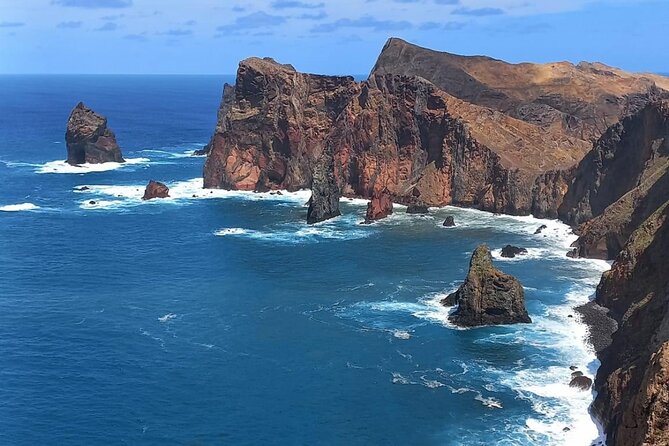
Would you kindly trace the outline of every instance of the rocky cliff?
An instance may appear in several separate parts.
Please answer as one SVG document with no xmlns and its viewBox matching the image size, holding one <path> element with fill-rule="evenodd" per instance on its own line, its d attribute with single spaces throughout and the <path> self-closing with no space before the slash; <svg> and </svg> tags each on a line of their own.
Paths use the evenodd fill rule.
<svg viewBox="0 0 669 446">
<path fill-rule="evenodd" d="M 420 202 L 430 206 L 454 204 L 513 214 L 531 214 L 554 217 L 571 180 L 574 166 L 591 147 L 587 141 L 558 130 L 515 118 L 498 110 L 484 107 L 459 99 L 422 78 L 390 74 L 373 75 L 359 84 L 349 77 L 322 76 L 298 73 L 291 66 L 279 64 L 270 59 L 251 58 L 240 63 L 235 87 L 226 89 L 204 171 L 204 187 L 252 190 L 309 188 L 313 168 L 324 147 L 331 147 L 335 158 L 335 173 L 342 195 L 368 197 L 386 188 L 400 202 Z"/>
<path fill-rule="evenodd" d="M 468 273 L 464 282 L 457 291 L 451 294 L 443 300 L 442 304 L 449 306 L 457 305 L 457 310 L 449 317 L 453 323 L 463 326 L 473 326 L 524 323 L 531 323 L 530 318 L 525 307 L 523 287 L 517 279 L 500 271 L 493 266 L 491 253 L 487 245 L 480 245 L 475 250 L 472 256 Z"/>
<path fill-rule="evenodd" d="M 581 225 L 578 231 L 580 237 L 576 244 L 580 256 L 613 259 L 618 254 L 633 231 L 666 200 L 669 189 L 669 101 L 659 101 L 647 105 L 636 113 L 625 118 L 609 128 L 579 164 L 576 170 L 574 182 L 569 189 L 559 210 L 560 218 L 572 225 Z"/>
<path fill-rule="evenodd" d="M 122 155 L 114 134 L 107 126 L 107 119 L 93 111 L 80 102 L 72 111 L 68 120 L 66 134 L 67 154 L 67 163 L 74 165 L 88 163 L 124 162 Z"/>
<path fill-rule="evenodd" d="M 611 344 L 599 353 L 601 364 L 595 383 L 597 394 L 592 411 L 603 423 L 607 434 L 609 446 L 669 445 L 669 218 L 669 203 L 664 203 L 635 230 L 615 261 L 611 270 L 605 273 L 597 290 L 596 302 L 609 309 L 610 315 L 618 322 L 619 328 L 614 334 Z"/>
</svg>

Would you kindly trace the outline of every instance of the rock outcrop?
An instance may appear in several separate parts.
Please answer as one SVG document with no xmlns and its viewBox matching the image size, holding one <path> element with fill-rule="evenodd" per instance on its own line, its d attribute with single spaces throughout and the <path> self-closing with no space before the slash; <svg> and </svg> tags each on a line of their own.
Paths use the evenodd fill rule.
<svg viewBox="0 0 669 446">
<path fill-rule="evenodd" d="M 368 204 L 366 212 L 365 223 L 370 223 L 387 217 L 393 213 L 393 203 L 391 193 L 386 189 L 381 190 L 383 191 L 373 193 L 369 203 Z"/>
<path fill-rule="evenodd" d="M 501 257 L 510 258 L 514 258 L 518 255 L 522 255 L 527 254 L 527 249 L 525 248 L 515 246 L 511 245 L 507 245 L 502 248 L 501 253 Z"/>
<path fill-rule="evenodd" d="M 457 310 L 450 316 L 450 320 L 457 325 L 466 326 L 497 325 L 501 324 L 530 323 L 531 320 L 525 307 L 523 287 L 517 279 L 496 269 L 493 265 L 490 250 L 486 245 L 480 245 L 474 252 L 471 259 L 468 274 L 464 282 L 457 291 L 449 295 L 442 303 L 447 306 L 457 305 Z"/>
<path fill-rule="evenodd" d="M 307 223 L 312 224 L 324 221 L 335 217 L 341 215 L 339 207 L 340 193 L 339 188 L 335 179 L 333 168 L 333 159 L 331 153 L 325 153 L 314 170 L 311 190 L 312 194 L 308 204 Z"/>
<path fill-rule="evenodd" d="M 74 165 L 89 163 L 93 164 L 109 162 L 124 162 L 121 151 L 116 141 L 114 133 L 107 126 L 107 119 L 79 102 L 69 116 L 65 138 L 67 147 L 67 163 Z"/>
<path fill-rule="evenodd" d="M 154 180 L 150 180 L 145 189 L 144 194 L 142 198 L 144 200 L 149 200 L 157 198 L 165 198 L 169 197 L 169 188 L 164 184 L 160 182 Z"/>
<path fill-rule="evenodd" d="M 312 171 L 324 147 L 323 142 L 334 121 L 358 90 L 358 86 L 352 77 L 322 76 L 298 73 L 292 66 L 279 64 L 270 59 L 251 58 L 240 63 L 234 88 L 226 86 L 219 114 L 218 125 L 210 143 L 210 151 L 204 167 L 204 188 L 224 188 L 244 190 L 258 190 L 281 189 L 295 190 L 311 187 Z"/>
<path fill-rule="evenodd" d="M 452 216 L 447 216 L 444 221 L 442 225 L 445 227 L 454 227 L 455 225 L 454 217 Z"/>
<path fill-rule="evenodd" d="M 578 165 L 574 182 L 569 189 L 559 210 L 560 217 L 567 223 L 580 226 L 577 231 L 580 236 L 575 245 L 578 249 L 579 256 L 612 259 L 618 254 L 633 231 L 666 200 L 669 189 L 669 101 L 659 101 L 647 105 L 638 112 L 625 118 L 611 127 L 607 131 Z"/>
</svg>

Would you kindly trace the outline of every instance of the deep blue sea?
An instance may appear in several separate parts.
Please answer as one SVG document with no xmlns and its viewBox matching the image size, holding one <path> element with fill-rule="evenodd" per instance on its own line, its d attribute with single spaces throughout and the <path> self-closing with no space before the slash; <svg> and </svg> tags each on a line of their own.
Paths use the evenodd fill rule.
<svg viewBox="0 0 669 446">
<path fill-rule="evenodd" d="M 587 445 L 599 435 L 586 410 L 593 395 L 568 388 L 572 364 L 592 376 L 598 364 L 584 342 L 585 328 L 572 315 L 571 306 L 587 301 L 607 264 L 564 257 L 573 236 L 560 222 L 501 216 L 455 208 L 434 209 L 428 217 L 408 216 L 399 205 L 391 218 L 373 225 L 361 225 L 366 203 L 343 199 L 343 217 L 310 228 L 304 223 L 309 192 L 277 195 L 201 190 L 202 158 L 189 155 L 207 142 L 213 130 L 225 76 L 4 76 L 0 78 L 0 444 L 5 445 L 547 445 Z M 438 300 L 463 281 L 472 249 L 484 241 L 496 250 L 509 243 L 529 248 L 529 256 L 512 260 L 495 259 L 498 267 L 522 280 L 533 324 L 463 330 L 451 326 Z M 70 111 L 79 100 L 108 117 L 129 164 L 75 167 L 66 166 L 65 125 Z M 173 198 L 143 202 L 140 198 L 150 178 L 168 183 Z M 455 216 L 456 228 L 440 226 L 448 214 Z M 542 222 L 550 227 L 541 236 L 533 233 Z"/>
</svg>

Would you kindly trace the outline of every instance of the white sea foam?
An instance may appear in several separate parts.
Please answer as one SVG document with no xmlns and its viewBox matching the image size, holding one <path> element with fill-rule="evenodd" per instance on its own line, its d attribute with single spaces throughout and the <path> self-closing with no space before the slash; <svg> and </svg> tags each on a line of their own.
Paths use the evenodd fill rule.
<svg viewBox="0 0 669 446">
<path fill-rule="evenodd" d="M 40 207 L 32 203 L 22 203 L 18 204 L 15 204 L 0 206 L 0 211 L 5 212 L 11 212 L 28 211 L 40 209 Z"/>
<path fill-rule="evenodd" d="M 411 333 L 405 330 L 394 330 L 393 332 L 393 336 L 398 339 L 407 340 L 411 338 Z"/>
<path fill-rule="evenodd" d="M 64 161 L 54 161 L 48 162 L 42 165 L 37 165 L 35 171 L 38 173 L 83 174 L 97 172 L 103 172 L 118 169 L 127 166 L 148 163 L 150 160 L 146 158 L 127 158 L 125 163 L 107 162 L 106 163 L 92 164 L 87 163 L 76 165 L 71 165 Z"/>
<path fill-rule="evenodd" d="M 310 191 L 305 190 L 293 192 L 283 191 L 276 191 L 259 193 L 247 191 L 236 191 L 217 189 L 203 189 L 201 177 L 188 180 L 166 183 L 170 190 L 168 198 L 152 200 L 142 200 L 146 184 L 122 185 L 100 185 L 86 184 L 77 186 L 73 191 L 89 197 L 81 203 L 82 207 L 87 207 L 86 204 L 91 200 L 98 201 L 94 197 L 115 197 L 114 201 L 106 200 L 106 205 L 97 204 L 96 208 L 107 207 L 113 208 L 144 205 L 181 204 L 194 200 L 207 199 L 242 199 L 252 201 L 271 201 L 303 204 L 310 198 Z"/>
<path fill-rule="evenodd" d="M 168 313 L 158 318 L 158 320 L 162 323 L 164 323 L 172 320 L 176 318 L 177 316 L 177 315 L 172 313 Z"/>
</svg>

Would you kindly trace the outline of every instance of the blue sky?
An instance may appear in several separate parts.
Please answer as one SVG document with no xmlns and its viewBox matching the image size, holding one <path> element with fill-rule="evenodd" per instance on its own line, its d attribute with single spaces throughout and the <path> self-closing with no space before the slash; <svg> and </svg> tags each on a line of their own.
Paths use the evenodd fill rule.
<svg viewBox="0 0 669 446">
<path fill-rule="evenodd" d="M 587 61 L 599 61 L 634 71 L 669 72 L 669 0 L 268 0 L 0 0 L 0 73 L 157 73 L 230 74 L 235 72 L 238 61 L 249 56 L 271 56 L 304 71 L 337 74 L 363 74 L 369 71 L 384 42 L 393 35 L 424 46 L 461 54 L 483 54 L 513 62 Z"/>
</svg>

